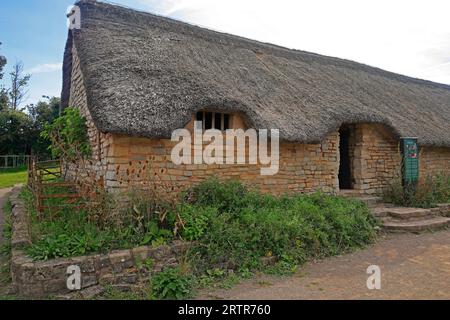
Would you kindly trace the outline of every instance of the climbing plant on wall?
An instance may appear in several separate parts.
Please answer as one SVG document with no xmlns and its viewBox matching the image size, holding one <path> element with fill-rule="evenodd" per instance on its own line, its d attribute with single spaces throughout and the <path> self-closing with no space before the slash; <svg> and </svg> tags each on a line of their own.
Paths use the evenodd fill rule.
<svg viewBox="0 0 450 320">
<path fill-rule="evenodd" d="M 77 159 L 84 158 L 91 155 L 91 149 L 88 138 L 86 120 L 80 113 L 78 109 L 74 108 L 68 107 L 61 116 L 57 118 L 50 124 L 45 125 L 44 129 L 41 134 L 43 138 L 47 139 L 51 142 L 50 151 L 54 157 L 62 158 L 67 161 L 76 161 Z"/>
</svg>

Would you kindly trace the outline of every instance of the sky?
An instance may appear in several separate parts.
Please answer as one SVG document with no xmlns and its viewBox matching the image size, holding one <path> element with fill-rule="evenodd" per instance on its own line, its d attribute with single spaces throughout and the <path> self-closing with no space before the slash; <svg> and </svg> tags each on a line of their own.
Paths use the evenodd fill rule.
<svg viewBox="0 0 450 320">
<path fill-rule="evenodd" d="M 379 0 L 375 1 L 347 0 L 144 0 L 114 0 L 115 3 L 169 17 L 212 29 L 283 46 L 351 60 L 410 76 L 442 83 L 450 84 L 450 0 Z M 74 0 L 0 0 L 0 54 L 8 58 L 7 73 L 15 61 L 22 61 L 26 72 L 32 74 L 30 89 L 25 103 L 36 103 L 43 95 L 59 96 L 61 91 L 63 54 L 67 33 L 65 13 Z M 3 81 L 6 85 L 9 78 L 6 73 Z"/>
</svg>

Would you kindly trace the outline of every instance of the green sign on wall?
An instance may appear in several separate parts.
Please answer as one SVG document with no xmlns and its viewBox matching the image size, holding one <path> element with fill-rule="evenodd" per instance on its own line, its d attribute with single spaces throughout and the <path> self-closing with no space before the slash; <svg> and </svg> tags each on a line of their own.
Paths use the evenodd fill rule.
<svg viewBox="0 0 450 320">
<path fill-rule="evenodd" d="M 404 185 L 414 185 L 417 183 L 419 176 L 419 151 L 417 142 L 417 138 L 406 137 L 401 139 L 401 146 L 403 167 L 402 169 L 403 181 Z"/>
</svg>

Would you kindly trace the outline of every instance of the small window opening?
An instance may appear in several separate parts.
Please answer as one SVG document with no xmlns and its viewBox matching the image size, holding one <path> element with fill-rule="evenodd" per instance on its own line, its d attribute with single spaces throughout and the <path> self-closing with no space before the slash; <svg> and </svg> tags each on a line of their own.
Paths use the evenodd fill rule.
<svg viewBox="0 0 450 320">
<path fill-rule="evenodd" d="M 230 129 L 230 115 L 228 114 L 221 113 L 205 112 L 201 111 L 196 113 L 196 121 L 202 121 L 202 129 L 204 130 L 215 129 L 223 131 L 229 129 Z"/>
<path fill-rule="evenodd" d="M 204 130 L 213 129 L 213 120 L 212 122 L 213 117 L 213 113 L 209 112 L 205 112 L 204 121 Z"/>
</svg>

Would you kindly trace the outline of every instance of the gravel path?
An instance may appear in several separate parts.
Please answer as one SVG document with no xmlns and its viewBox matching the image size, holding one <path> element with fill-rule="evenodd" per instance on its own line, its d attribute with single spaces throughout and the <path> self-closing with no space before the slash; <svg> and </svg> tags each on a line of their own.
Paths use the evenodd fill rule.
<svg viewBox="0 0 450 320">
<path fill-rule="evenodd" d="M 303 266 L 296 274 L 290 277 L 278 277 L 262 275 L 254 279 L 243 281 L 231 290 L 219 289 L 206 290 L 199 295 L 199 299 L 332 299 L 450 299 L 450 230 L 433 233 L 416 234 L 397 234 L 387 235 L 372 247 L 349 254 L 330 258 Z M 366 272 L 369 265 L 378 265 L 381 269 L 381 290 L 371 290 L 367 289 L 366 281 L 369 276 Z"/>
</svg>

